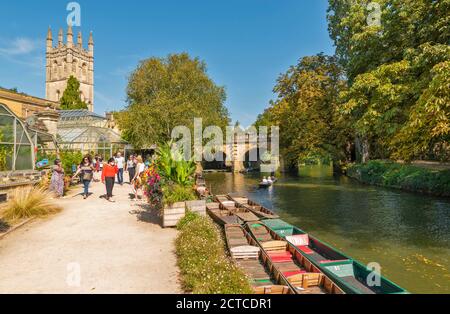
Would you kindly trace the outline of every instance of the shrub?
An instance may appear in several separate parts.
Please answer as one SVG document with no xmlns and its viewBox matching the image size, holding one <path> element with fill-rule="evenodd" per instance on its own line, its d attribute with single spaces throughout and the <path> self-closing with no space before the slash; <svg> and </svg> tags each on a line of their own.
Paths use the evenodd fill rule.
<svg viewBox="0 0 450 314">
<path fill-rule="evenodd" d="M 41 217 L 60 212 L 62 208 L 52 201 L 53 194 L 41 188 L 29 187 L 24 188 L 18 188 L 14 190 L 2 213 L 3 218 L 8 222 L 12 222 L 23 219 L 34 217 Z"/>
<path fill-rule="evenodd" d="M 171 205 L 178 202 L 196 200 L 197 198 L 192 187 L 180 185 L 178 184 L 169 184 L 171 183 L 167 184 L 163 187 L 163 203 L 170 206 Z"/>
<path fill-rule="evenodd" d="M 178 257 L 178 264 L 180 268 L 184 288 L 189 292 L 197 294 L 247 294 L 252 293 L 252 289 L 246 276 L 239 268 L 227 258 L 224 248 L 224 243 L 219 230 L 215 224 L 209 218 L 200 216 L 194 213 L 189 213 L 178 223 L 179 234 L 176 241 L 176 249 Z"/>
<path fill-rule="evenodd" d="M 83 156 L 83 154 L 79 151 L 73 151 L 67 150 L 65 151 L 61 151 L 60 153 L 60 157 L 65 174 L 68 175 L 72 174 L 72 166 L 75 165 L 79 165 L 82 160 Z"/>
<path fill-rule="evenodd" d="M 187 211 L 184 217 L 178 222 L 177 229 L 180 231 L 184 229 L 184 227 L 188 225 L 196 220 L 201 218 L 201 216 L 191 211 Z"/>
<path fill-rule="evenodd" d="M 347 172 L 348 175 L 364 183 L 388 187 L 401 189 L 409 191 L 420 192 L 441 196 L 450 196 L 450 170 L 434 170 L 406 164 L 400 164 L 392 162 L 378 161 L 371 161 L 364 164 L 357 164 L 350 167 Z"/>
</svg>

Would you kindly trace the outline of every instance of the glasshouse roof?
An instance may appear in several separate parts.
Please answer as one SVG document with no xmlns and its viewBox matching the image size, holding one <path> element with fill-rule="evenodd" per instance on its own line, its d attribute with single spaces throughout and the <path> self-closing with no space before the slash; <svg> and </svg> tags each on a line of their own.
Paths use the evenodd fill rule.
<svg viewBox="0 0 450 314">
<path fill-rule="evenodd" d="M 87 118 L 100 119 L 104 120 L 106 118 L 99 115 L 88 110 L 82 109 L 78 110 L 61 110 L 59 111 L 61 120 L 74 120 L 83 118 Z"/>
<path fill-rule="evenodd" d="M 62 128 L 58 129 L 58 142 L 61 143 L 126 143 L 121 137 L 118 133 L 111 129 L 106 128 L 92 127 L 75 127 L 73 128 Z"/>
</svg>

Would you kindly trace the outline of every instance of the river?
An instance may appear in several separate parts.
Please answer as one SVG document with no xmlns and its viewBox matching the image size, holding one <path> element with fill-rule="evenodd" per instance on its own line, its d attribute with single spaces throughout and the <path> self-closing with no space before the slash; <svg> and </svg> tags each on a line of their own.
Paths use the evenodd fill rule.
<svg viewBox="0 0 450 314">
<path fill-rule="evenodd" d="M 299 176 L 283 175 L 275 185 L 269 189 L 258 189 L 257 184 L 261 177 L 259 173 L 246 175 L 227 173 L 210 173 L 206 175 L 207 184 L 214 194 L 236 193 L 247 196 L 253 200 L 273 209 L 284 220 L 302 229 L 341 250 L 350 256 L 366 264 L 373 262 L 379 263 L 383 275 L 413 293 L 450 293 L 450 199 L 433 197 L 364 185 L 343 176 L 333 176 L 331 167 L 306 166 L 302 168 Z"/>
</svg>

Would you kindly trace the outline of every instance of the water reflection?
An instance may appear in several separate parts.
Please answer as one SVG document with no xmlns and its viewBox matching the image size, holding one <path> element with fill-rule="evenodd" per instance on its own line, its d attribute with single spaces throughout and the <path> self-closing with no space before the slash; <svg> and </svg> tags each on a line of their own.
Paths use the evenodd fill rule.
<svg viewBox="0 0 450 314">
<path fill-rule="evenodd" d="M 382 265 L 384 274 L 412 292 L 431 293 L 450 293 L 450 200 L 362 185 L 344 177 L 332 177 L 330 168 L 314 169 L 314 167 L 302 169 L 300 177 L 287 175 L 282 177 L 274 187 L 269 189 L 258 189 L 259 174 L 243 175 L 225 173 L 207 174 L 207 181 L 214 193 L 218 194 L 234 192 L 246 195 L 259 202 L 274 209 L 283 219 L 298 226 L 340 249 L 362 262 L 377 262 Z"/>
</svg>

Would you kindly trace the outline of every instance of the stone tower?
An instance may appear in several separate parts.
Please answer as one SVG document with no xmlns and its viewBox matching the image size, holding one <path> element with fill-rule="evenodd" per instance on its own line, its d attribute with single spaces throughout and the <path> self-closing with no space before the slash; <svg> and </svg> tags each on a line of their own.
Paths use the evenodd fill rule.
<svg viewBox="0 0 450 314">
<path fill-rule="evenodd" d="M 73 36 L 73 31 L 70 25 L 67 32 L 67 40 L 65 44 L 63 31 L 61 28 L 58 35 L 58 42 L 56 46 L 53 45 L 53 38 L 51 29 L 49 28 L 47 36 L 46 61 L 46 98 L 52 101 L 59 102 L 66 88 L 68 79 L 72 76 L 76 77 L 80 83 L 80 95 L 82 100 L 87 103 L 90 111 L 94 111 L 94 44 L 92 32 L 90 34 L 87 51 L 83 47 L 82 35 L 79 31 L 76 44 L 74 43 Z"/>
</svg>

